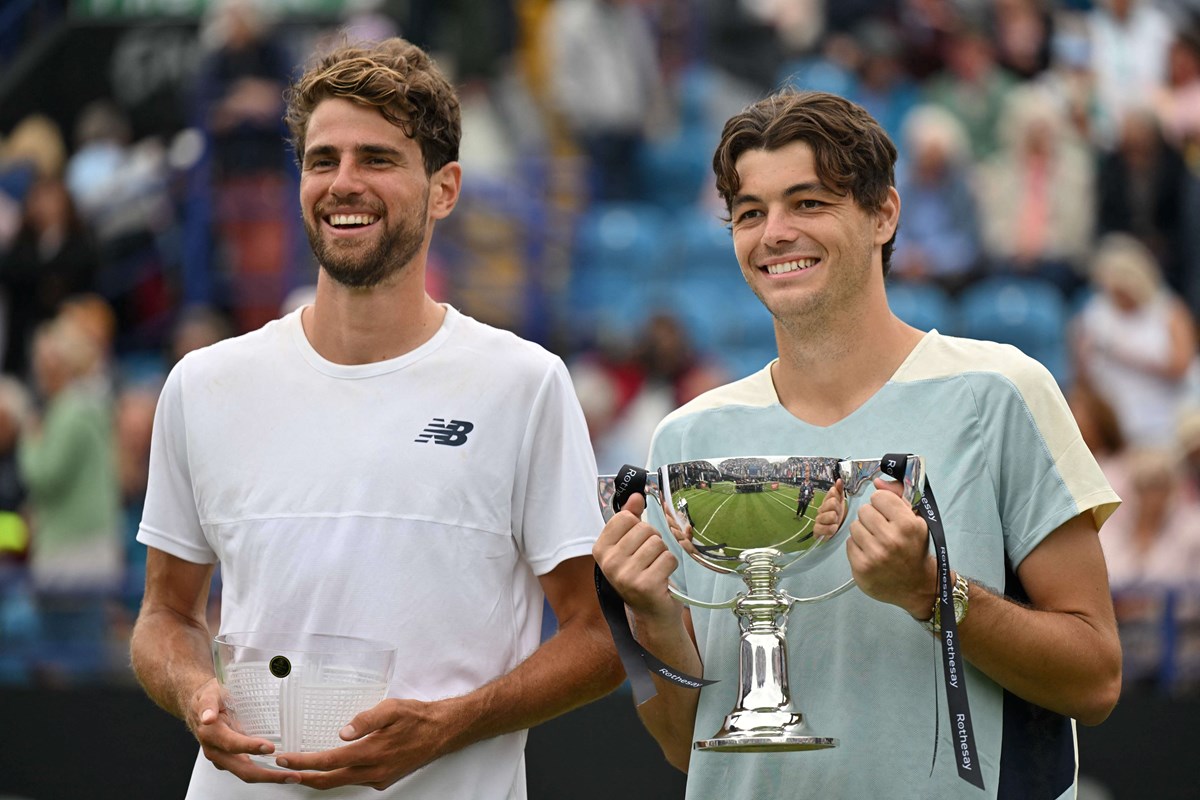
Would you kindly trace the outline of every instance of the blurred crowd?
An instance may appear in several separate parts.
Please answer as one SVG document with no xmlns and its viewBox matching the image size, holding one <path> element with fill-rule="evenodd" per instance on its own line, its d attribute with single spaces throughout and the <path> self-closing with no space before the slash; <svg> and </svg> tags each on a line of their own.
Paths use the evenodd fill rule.
<svg viewBox="0 0 1200 800">
<path fill-rule="evenodd" d="M 463 113 L 464 201 L 436 236 L 429 291 L 472 315 L 542 342 L 568 360 L 604 472 L 644 460 L 650 434 L 663 414 L 711 387 L 765 365 L 773 346 L 770 320 L 742 284 L 711 178 L 710 157 L 725 118 L 780 85 L 836 92 L 864 105 L 896 139 L 903 213 L 890 280 L 896 295 L 921 298 L 900 316 L 947 333 L 975 333 L 983 316 L 977 298 L 1016 298 L 1051 297 L 1056 333 L 1035 337 L 1061 339 L 1062 355 L 1046 355 L 1092 448 L 1125 502 L 1101 533 L 1126 646 L 1128 678 L 1175 690 L 1200 686 L 1200 223 L 1200 3 L 1195 0 L 572 0 L 347 1 L 343 17 L 312 23 L 267 16 L 250 0 L 214 0 L 196 30 L 197 54 L 179 130 L 143 136 L 114 97 L 96 98 L 65 127 L 34 111 L 0 137 L 0 682 L 65 681 L 125 675 L 125 637 L 140 596 L 144 556 L 135 542 L 157 388 L 172 365 L 188 351 L 259 326 L 304 302 L 316 272 L 295 213 L 298 175 L 281 123 L 281 92 L 298 65 L 335 40 L 403 35 L 432 51 L 460 88 Z M 1024 347 L 1019 324 L 994 336 Z"/>
</svg>

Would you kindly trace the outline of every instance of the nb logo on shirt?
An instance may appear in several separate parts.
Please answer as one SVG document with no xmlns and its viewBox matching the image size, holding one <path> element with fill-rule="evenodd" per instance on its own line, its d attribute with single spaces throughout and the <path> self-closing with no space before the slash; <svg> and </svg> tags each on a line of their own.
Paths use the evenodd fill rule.
<svg viewBox="0 0 1200 800">
<path fill-rule="evenodd" d="M 431 441 L 436 444 L 451 446 L 460 446 L 466 443 L 468 434 L 474 429 L 474 423 L 460 420 L 451 420 L 447 421 L 442 418 L 434 418 L 414 441 L 420 443 L 427 443 Z"/>
</svg>

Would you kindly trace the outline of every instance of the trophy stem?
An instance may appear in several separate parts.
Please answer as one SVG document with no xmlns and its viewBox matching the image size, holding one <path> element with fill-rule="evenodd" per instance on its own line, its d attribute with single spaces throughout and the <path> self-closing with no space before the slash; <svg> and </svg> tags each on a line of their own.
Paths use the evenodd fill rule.
<svg viewBox="0 0 1200 800">
<path fill-rule="evenodd" d="M 789 689 L 785 634 L 787 615 L 791 606 L 791 599 L 777 588 L 780 568 L 777 564 L 778 551 L 768 548 L 744 550 L 742 558 L 746 565 L 742 574 L 749 590 L 740 596 L 734 608 L 741 625 L 739 669 L 739 696 L 733 711 L 726 717 L 721 731 L 714 738 L 696 741 L 695 749 L 729 752 L 748 751 L 768 752 L 824 749 L 837 746 L 837 739 L 812 735 L 801 713 L 793 708 Z"/>
</svg>

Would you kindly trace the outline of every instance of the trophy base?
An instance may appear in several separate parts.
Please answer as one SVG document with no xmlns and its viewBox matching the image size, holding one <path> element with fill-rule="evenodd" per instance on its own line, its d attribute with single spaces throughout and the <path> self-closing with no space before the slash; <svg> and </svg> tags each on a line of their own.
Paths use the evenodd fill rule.
<svg viewBox="0 0 1200 800">
<path fill-rule="evenodd" d="M 718 736 L 711 739 L 699 740 L 694 743 L 695 750 L 710 750 L 720 752 L 784 752 L 818 750 L 839 746 L 836 738 L 814 736 L 760 733 L 761 734 L 738 734 Z"/>
</svg>

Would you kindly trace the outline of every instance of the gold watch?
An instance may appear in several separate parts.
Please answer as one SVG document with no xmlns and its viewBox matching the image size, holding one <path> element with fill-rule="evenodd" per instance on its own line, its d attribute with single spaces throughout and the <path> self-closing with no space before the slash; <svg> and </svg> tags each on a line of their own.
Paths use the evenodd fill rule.
<svg viewBox="0 0 1200 800">
<path fill-rule="evenodd" d="M 969 605 L 969 584 L 966 578 L 961 574 L 957 574 L 952 593 L 956 624 L 960 623 L 966 616 Z M 940 598 L 934 602 L 932 617 L 927 620 L 919 620 L 920 624 L 933 635 L 941 633 Z"/>
</svg>

